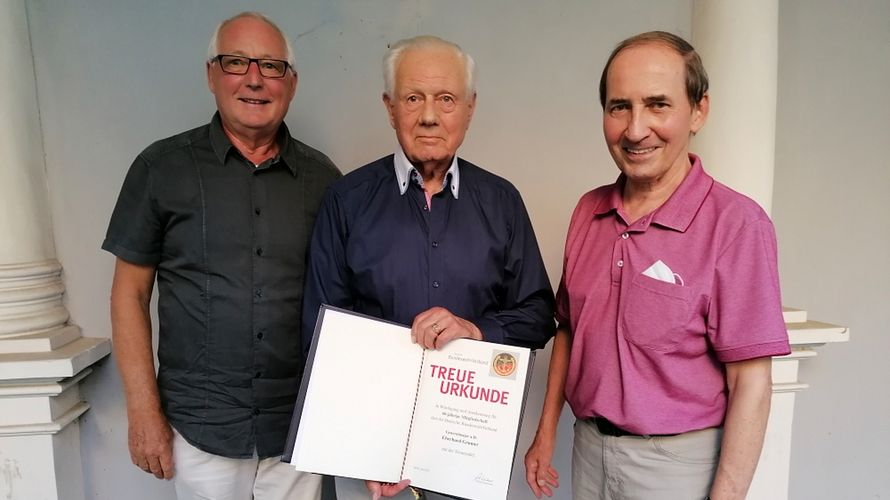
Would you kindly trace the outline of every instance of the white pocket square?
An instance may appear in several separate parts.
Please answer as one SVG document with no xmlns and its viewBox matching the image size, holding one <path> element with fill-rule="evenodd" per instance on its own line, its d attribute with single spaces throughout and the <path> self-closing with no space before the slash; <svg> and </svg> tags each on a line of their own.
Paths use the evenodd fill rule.
<svg viewBox="0 0 890 500">
<path fill-rule="evenodd" d="M 677 284 L 677 278 L 679 278 L 669 267 L 660 260 L 658 260 L 643 272 L 642 274 L 657 280 L 673 284 Z M 682 281 L 678 283 L 682 285 Z"/>
</svg>

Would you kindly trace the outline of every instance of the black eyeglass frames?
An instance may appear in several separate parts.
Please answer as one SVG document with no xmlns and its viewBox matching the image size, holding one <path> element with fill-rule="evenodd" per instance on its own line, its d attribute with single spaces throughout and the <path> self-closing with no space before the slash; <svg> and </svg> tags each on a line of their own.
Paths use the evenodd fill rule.
<svg viewBox="0 0 890 500">
<path fill-rule="evenodd" d="M 280 78 L 284 77 L 290 65 L 287 61 L 275 59 L 263 59 L 251 58 L 243 56 L 224 54 L 220 54 L 211 59 L 211 61 L 217 61 L 222 71 L 229 74 L 242 75 L 247 73 L 251 63 L 256 63 L 261 75 L 266 78 Z"/>
</svg>

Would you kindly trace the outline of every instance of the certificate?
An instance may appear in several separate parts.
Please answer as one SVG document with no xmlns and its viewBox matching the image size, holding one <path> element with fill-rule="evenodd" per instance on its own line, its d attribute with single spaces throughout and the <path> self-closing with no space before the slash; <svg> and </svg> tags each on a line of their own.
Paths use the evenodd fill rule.
<svg viewBox="0 0 890 500">
<path fill-rule="evenodd" d="M 413 486 L 463 498 L 501 500 L 506 499 L 533 353 L 528 349 L 466 339 L 453 340 L 440 350 L 426 350 L 410 341 L 410 328 L 323 305 L 290 431 L 284 459 L 303 471 L 386 482 L 410 479 Z"/>
</svg>

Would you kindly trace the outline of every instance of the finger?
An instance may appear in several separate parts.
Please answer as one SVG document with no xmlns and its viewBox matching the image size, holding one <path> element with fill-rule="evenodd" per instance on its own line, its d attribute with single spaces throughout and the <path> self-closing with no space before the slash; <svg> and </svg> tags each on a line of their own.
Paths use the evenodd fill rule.
<svg viewBox="0 0 890 500">
<path fill-rule="evenodd" d="M 437 314 L 434 307 L 417 315 L 412 323 L 411 332 L 412 342 L 419 344 L 424 347 L 429 348 L 424 342 L 427 336 L 431 335 L 431 327 L 436 321 Z"/>
<path fill-rule="evenodd" d="M 559 473 L 558 472 L 554 467 L 550 466 L 548 471 L 555 482 L 556 480 L 558 486 Z"/>
<path fill-rule="evenodd" d="M 438 338 L 442 333 L 443 330 L 438 326 L 435 330 L 431 324 L 424 332 L 424 347 L 428 349 L 436 349 L 436 342 Z"/>
<path fill-rule="evenodd" d="M 134 465 L 146 472 L 150 472 L 150 468 L 149 463 L 146 457 L 141 455 L 133 456 L 132 455 L 131 459 Z"/>
<path fill-rule="evenodd" d="M 459 338 L 458 333 L 455 328 L 450 328 L 447 332 L 443 332 L 443 333 L 436 337 L 434 344 L 434 349 L 440 349 L 442 348 L 454 339 Z"/>
<path fill-rule="evenodd" d="M 537 474 L 538 464 L 534 459 L 526 458 L 526 481 L 536 498 L 541 498 L 541 489 L 537 483 Z"/>
<path fill-rule="evenodd" d="M 417 315 L 412 323 L 411 330 L 410 334 L 412 343 L 417 343 L 420 335 L 421 329 L 421 324 L 420 315 Z"/>
<path fill-rule="evenodd" d="M 393 484 L 389 484 L 383 485 L 381 492 L 383 496 L 390 497 L 396 495 L 409 486 L 411 480 L 405 479 L 397 483 Z"/>
<path fill-rule="evenodd" d="M 365 481 L 366 486 L 370 492 L 372 500 L 379 500 L 381 496 L 381 483 L 374 481 Z"/>
<path fill-rule="evenodd" d="M 163 478 L 167 480 L 173 479 L 174 473 L 174 465 L 172 455 L 172 451 L 167 451 L 160 456 L 159 460 L 163 473 Z"/>
<path fill-rule="evenodd" d="M 433 318 L 429 318 L 419 324 L 418 335 L 418 343 L 427 349 L 434 349 L 435 347 L 436 338 L 443 332 L 443 326 Z"/>
<path fill-rule="evenodd" d="M 156 478 L 161 479 L 165 476 L 159 460 L 157 457 L 150 457 L 148 460 L 148 466 L 146 472 L 153 474 Z"/>
<path fill-rule="evenodd" d="M 546 485 L 548 486 L 557 487 L 559 486 L 558 475 L 555 469 L 551 466 L 546 466 L 537 471 L 536 477 L 536 481 L 538 485 L 542 487 Z"/>
</svg>

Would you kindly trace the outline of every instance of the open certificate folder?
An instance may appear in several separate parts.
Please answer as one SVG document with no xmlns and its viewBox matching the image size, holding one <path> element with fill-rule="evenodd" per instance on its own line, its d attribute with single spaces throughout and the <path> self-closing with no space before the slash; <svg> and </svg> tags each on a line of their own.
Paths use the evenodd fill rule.
<svg viewBox="0 0 890 500">
<path fill-rule="evenodd" d="M 297 402 L 283 459 L 302 471 L 395 483 L 406 477 L 413 486 L 463 498 L 485 500 L 506 499 L 533 353 L 528 349 L 465 339 L 454 340 L 440 350 L 425 350 L 410 341 L 410 328 L 325 306 L 321 310 L 307 369 Z"/>
</svg>

